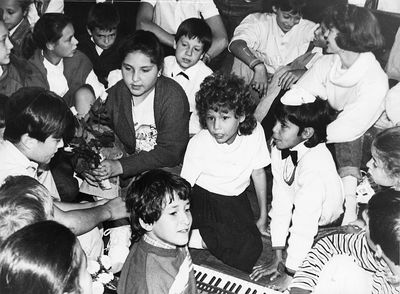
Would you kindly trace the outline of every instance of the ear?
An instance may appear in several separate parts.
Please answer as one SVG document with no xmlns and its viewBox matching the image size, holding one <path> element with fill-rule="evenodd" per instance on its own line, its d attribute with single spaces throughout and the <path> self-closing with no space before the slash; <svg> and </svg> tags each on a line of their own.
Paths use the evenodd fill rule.
<svg viewBox="0 0 400 294">
<path fill-rule="evenodd" d="M 272 6 L 272 9 L 274 13 L 277 13 L 278 12 L 278 8 L 275 7 L 277 6 Z"/>
<path fill-rule="evenodd" d="M 140 217 L 139 219 L 139 223 L 142 228 L 148 232 L 152 231 L 153 225 L 154 224 L 149 224 L 144 222 Z"/>
<path fill-rule="evenodd" d="M 88 27 L 86 27 L 86 29 L 89 35 L 92 37 L 92 34 L 91 29 L 90 31 Z"/>
<path fill-rule="evenodd" d="M 21 136 L 20 144 L 22 144 L 25 148 L 30 150 L 34 149 L 38 142 L 38 140 L 30 137 L 27 132 Z"/>
<path fill-rule="evenodd" d="M 301 134 L 302 139 L 307 140 L 313 136 L 314 134 L 314 128 L 310 127 L 306 127 Z"/>
<path fill-rule="evenodd" d="M 158 72 L 157 77 L 160 77 L 162 74 L 162 70 L 161 68 Z"/>
<path fill-rule="evenodd" d="M 244 121 L 246 117 L 247 116 L 243 115 L 239 117 L 239 123 L 245 122 Z"/>
<path fill-rule="evenodd" d="M 55 43 L 49 42 L 46 43 L 46 48 L 51 51 L 52 49 L 53 51 L 55 47 Z"/>
</svg>

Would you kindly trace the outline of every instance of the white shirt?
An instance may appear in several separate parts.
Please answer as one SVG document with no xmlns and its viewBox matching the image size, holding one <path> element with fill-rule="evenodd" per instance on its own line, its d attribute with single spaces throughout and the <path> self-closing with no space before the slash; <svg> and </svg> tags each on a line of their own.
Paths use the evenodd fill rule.
<svg viewBox="0 0 400 294">
<path fill-rule="evenodd" d="M 201 129 L 199 121 L 199 118 L 197 114 L 195 96 L 200 89 L 200 85 L 206 77 L 212 74 L 213 72 L 204 62 L 200 60 L 194 65 L 186 70 L 182 70 L 176 60 L 175 56 L 167 56 L 164 60 L 164 64 L 163 75 L 171 78 L 178 82 L 184 90 L 188 98 L 191 115 L 189 123 L 189 133 L 194 134 L 198 133 Z M 185 73 L 189 79 L 187 79 L 181 75 L 177 75 L 181 72 Z"/>
<path fill-rule="evenodd" d="M 49 4 L 46 10 L 46 13 L 64 13 L 64 0 L 50 0 Z M 32 27 L 33 27 L 39 18 L 39 16 L 35 6 L 33 2 L 32 4 L 30 4 L 28 13 L 27 18 Z"/>
<path fill-rule="evenodd" d="M 235 30 L 234 35 L 231 41 L 240 40 L 244 40 L 252 53 L 258 58 L 263 61 L 269 73 L 274 73 L 280 66 L 287 65 L 299 56 L 305 53 L 310 43 L 314 37 L 314 30 L 319 26 L 311 21 L 303 19 L 288 32 L 284 33 L 279 27 L 276 20 L 276 14 L 270 13 L 253 13 L 244 18 L 243 20 Z M 233 64 L 233 69 L 235 73 L 237 65 Z M 236 57 L 235 64 L 239 61 Z"/>
<path fill-rule="evenodd" d="M 8 176 L 24 175 L 29 176 L 37 180 L 47 188 L 50 192 L 53 198 L 60 200 L 60 199 L 54 180 L 50 171 L 48 170 L 43 171 L 39 177 L 37 173 L 38 164 L 30 160 L 10 142 L 6 140 L 0 142 L 0 186 Z"/>
<path fill-rule="evenodd" d="M 286 266 L 292 270 L 296 270 L 311 248 L 319 226 L 329 224 L 339 218 L 343 210 L 344 193 L 340 177 L 337 173 L 335 164 L 330 152 L 323 143 L 311 148 L 305 147 L 303 142 L 291 149 L 298 151 L 298 162 L 293 183 L 289 186 L 284 180 L 284 173 L 287 162 L 292 160 L 290 156 L 283 160 L 281 156 L 281 151 L 273 147 L 271 153 L 271 163 L 273 178 L 272 195 L 273 193 L 272 208 L 269 214 L 271 218 L 271 236 L 272 246 L 276 248 L 285 248 L 286 240 L 289 235 L 288 244 Z"/>
<path fill-rule="evenodd" d="M 232 144 L 218 144 L 216 140 L 211 135 L 208 130 L 202 130 L 190 140 L 185 155 L 181 175 L 184 178 L 193 186 L 195 184 L 211 192 L 228 196 L 236 196 L 242 193 L 250 183 L 251 174 L 254 170 L 262 168 L 270 164 L 270 157 L 266 143 L 264 132 L 261 125 L 258 122 L 256 127 L 251 135 L 243 136 L 237 136 Z"/>
<path fill-rule="evenodd" d="M 148 3 L 154 7 L 153 22 L 169 33 L 171 34 L 175 34 L 179 25 L 185 20 L 189 18 L 202 18 L 207 19 L 220 14 L 219 13 L 218 10 L 212 0 L 178 0 L 174 1 L 164 0 L 142 0 L 140 1 Z"/>
<path fill-rule="evenodd" d="M 340 112 L 337 117 L 327 128 L 327 140 L 332 143 L 347 142 L 352 141 L 360 137 L 375 123 L 382 113 L 384 108 L 384 99 L 388 89 L 388 80 L 386 75 L 372 53 L 369 52 L 365 53 L 361 53 L 358 58 L 350 68 L 346 69 L 342 69 L 342 64 L 339 56 L 336 54 L 325 55 L 318 59 L 314 65 L 309 69 L 297 83 L 298 86 L 323 99 L 327 99 L 332 107 Z"/>
</svg>

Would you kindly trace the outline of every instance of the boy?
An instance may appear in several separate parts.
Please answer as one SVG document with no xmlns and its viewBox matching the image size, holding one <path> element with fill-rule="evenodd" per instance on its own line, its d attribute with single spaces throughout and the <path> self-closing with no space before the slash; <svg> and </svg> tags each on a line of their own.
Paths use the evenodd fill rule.
<svg viewBox="0 0 400 294">
<path fill-rule="evenodd" d="M 326 294 L 339 293 L 343 294 L 386 293 L 400 293 L 400 269 L 399 265 L 400 233 L 399 229 L 400 221 L 400 192 L 392 189 L 387 189 L 377 193 L 370 199 L 367 209 L 363 213 L 363 217 L 367 224 L 366 229 L 354 234 L 346 234 L 340 233 L 327 236 L 319 240 L 308 254 L 295 276 L 290 286 L 292 294 L 322 293 Z"/>
<path fill-rule="evenodd" d="M 169 56 L 165 57 L 163 75 L 172 78 L 180 84 L 184 90 L 188 98 L 191 115 L 189 123 L 189 133 L 193 135 L 200 131 L 201 129 L 196 109 L 195 95 L 200 88 L 200 84 L 203 82 L 204 78 L 212 74 L 212 70 L 201 60 L 204 55 L 211 46 L 212 37 L 210 28 L 204 20 L 196 18 L 189 18 L 181 23 L 175 36 L 176 49 L 175 56 Z"/>
<path fill-rule="evenodd" d="M 296 87 L 284 95 L 281 100 L 282 104 L 278 104 L 275 111 L 276 123 L 273 129 L 273 145 L 271 153 L 271 163 L 273 178 L 271 220 L 271 241 L 276 257 L 272 265 L 256 267 L 250 277 L 256 280 L 262 276 L 274 273 L 270 280 L 274 280 L 281 274 L 277 270 L 281 268 L 285 268 L 285 272 L 275 283 L 279 288 L 286 289 L 293 275 L 313 244 L 319 226 L 327 226 L 339 221 L 343 210 L 342 206 L 344 198 L 341 181 L 337 173 L 334 161 L 330 152 L 324 143 L 326 139 L 326 126 L 333 118 L 333 111 L 328 102 L 318 99 L 301 89 Z M 286 247 L 287 257 L 284 264 L 282 254 Z"/>
<path fill-rule="evenodd" d="M 99 80 L 107 88 L 107 77 L 110 71 L 120 68 L 121 64 L 118 48 L 120 43 L 120 39 L 118 35 L 118 28 L 120 21 L 120 16 L 115 6 L 109 3 L 97 3 L 92 6 L 88 13 L 87 28 L 87 34 L 79 38 L 78 49 L 88 56 L 93 65 L 93 69 Z"/>
<path fill-rule="evenodd" d="M 135 242 L 123 267 L 118 287 L 118 294 L 145 293 L 197 293 L 196 288 L 192 263 L 187 246 L 192 219 L 189 201 L 190 184 L 181 177 L 162 170 L 156 169 L 145 173 L 133 182 L 127 193 L 126 200 L 126 206 L 131 216 L 132 238 Z"/>
</svg>

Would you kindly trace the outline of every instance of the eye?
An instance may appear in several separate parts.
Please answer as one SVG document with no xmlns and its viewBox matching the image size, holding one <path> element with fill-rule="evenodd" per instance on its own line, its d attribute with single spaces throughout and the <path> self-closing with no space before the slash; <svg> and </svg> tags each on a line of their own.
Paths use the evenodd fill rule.
<svg viewBox="0 0 400 294">
<path fill-rule="evenodd" d="M 214 120 L 214 117 L 210 116 L 207 116 L 206 119 L 211 121 Z"/>
<path fill-rule="evenodd" d="M 177 216 L 177 211 L 173 211 L 168 214 L 175 216 L 176 214 Z"/>
<path fill-rule="evenodd" d="M 195 48 L 193 49 L 197 52 L 200 52 L 202 50 L 199 48 Z"/>
<path fill-rule="evenodd" d="M 230 117 L 226 115 L 224 115 L 223 118 L 223 120 L 228 120 Z"/>
</svg>

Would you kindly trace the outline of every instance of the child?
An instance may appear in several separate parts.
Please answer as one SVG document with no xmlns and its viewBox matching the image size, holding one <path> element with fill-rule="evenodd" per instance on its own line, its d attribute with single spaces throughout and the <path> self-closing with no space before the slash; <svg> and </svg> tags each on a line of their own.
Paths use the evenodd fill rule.
<svg viewBox="0 0 400 294">
<path fill-rule="evenodd" d="M 25 227 L 11 235 L 2 245 L 0 251 L 0 289 L 2 294 L 30 294 L 45 293 L 52 294 L 71 293 L 92 294 L 92 279 L 86 268 L 86 258 L 75 236 L 69 229 L 58 223 L 53 221 L 43 221 Z"/>
<path fill-rule="evenodd" d="M 392 189 L 388 189 L 377 193 L 369 200 L 367 210 L 362 214 L 367 224 L 366 230 L 353 234 L 335 234 L 327 236 L 319 240 L 308 254 L 296 274 L 290 287 L 290 293 L 303 294 L 309 293 L 326 294 L 338 293 L 343 294 L 359 294 L 370 293 L 375 294 L 388 293 L 400 293 L 400 263 L 399 259 L 400 241 L 400 233 L 398 229 L 400 225 L 400 192 Z"/>
<path fill-rule="evenodd" d="M 13 49 L 13 53 L 18 56 L 22 56 L 21 45 L 22 47 L 22 42 L 26 34 L 30 31 L 31 27 L 27 18 L 29 7 L 32 1 L 30 0 L 5 0 L 0 2 L 0 8 L 3 12 L 3 18 L 7 28 L 9 31 L 10 39 L 14 47 Z"/>
<path fill-rule="evenodd" d="M 164 60 L 164 64 L 163 75 L 172 78 L 180 84 L 185 91 L 188 98 L 191 115 L 189 123 L 189 132 L 192 136 L 201 130 L 201 129 L 196 109 L 195 96 L 204 78 L 212 74 L 212 70 L 201 60 L 203 56 L 211 46 L 212 38 L 211 29 L 203 19 L 195 18 L 189 18 L 182 22 L 178 28 L 175 38 L 176 47 L 175 56 L 167 56 Z"/>
<path fill-rule="evenodd" d="M 203 129 L 190 140 L 186 152 L 182 169 L 181 176 L 188 180 L 193 187 L 192 196 L 193 230 L 189 246 L 196 248 L 208 248 L 210 252 L 225 263 L 242 270 L 249 272 L 261 253 L 262 249 L 261 233 L 266 233 L 266 175 L 264 169 L 270 162 L 269 155 L 263 130 L 261 125 L 257 123 L 253 115 L 255 105 L 250 96 L 249 87 L 245 85 L 243 80 L 233 75 L 216 74 L 205 78 L 196 97 L 196 105 Z M 260 210 L 260 216 L 256 223 L 251 209 L 246 190 L 250 183 L 250 179 L 253 180 Z"/>
<path fill-rule="evenodd" d="M 132 240 L 136 242 L 132 247 L 122 271 L 118 287 L 118 294 L 137 293 L 197 293 L 196 288 L 192 263 L 187 246 L 190 228 L 192 221 L 189 199 L 190 186 L 188 182 L 178 176 L 160 169 L 156 169 L 145 173 L 132 183 L 127 193 L 126 200 L 126 206 L 131 216 Z"/>
<path fill-rule="evenodd" d="M 294 87 L 284 95 L 275 110 L 276 123 L 273 129 L 273 145 L 271 153 L 271 162 L 273 178 L 271 220 L 271 238 L 272 246 L 275 251 L 275 258 L 272 265 L 263 265 L 255 267 L 251 277 L 256 280 L 262 276 L 274 273 L 270 280 L 275 280 L 279 275 L 278 268 L 285 267 L 285 273 L 275 282 L 278 287 L 285 290 L 293 275 L 311 248 L 318 230 L 319 226 L 340 225 L 344 196 L 340 178 L 337 173 L 335 164 L 331 154 L 325 145 L 326 137 L 326 126 L 332 121 L 334 112 L 327 102 L 317 98 L 297 87 Z M 285 263 L 282 254 L 286 247 L 287 257 Z"/>
<path fill-rule="evenodd" d="M 89 58 L 93 65 L 93 69 L 99 80 L 107 88 L 107 77 L 110 71 L 120 68 L 121 62 L 120 63 L 119 51 L 120 39 L 118 35 L 118 28 L 120 21 L 120 17 L 118 11 L 112 3 L 97 3 L 90 8 L 87 19 L 87 34 L 79 38 L 78 49 L 84 53 Z"/>
</svg>

